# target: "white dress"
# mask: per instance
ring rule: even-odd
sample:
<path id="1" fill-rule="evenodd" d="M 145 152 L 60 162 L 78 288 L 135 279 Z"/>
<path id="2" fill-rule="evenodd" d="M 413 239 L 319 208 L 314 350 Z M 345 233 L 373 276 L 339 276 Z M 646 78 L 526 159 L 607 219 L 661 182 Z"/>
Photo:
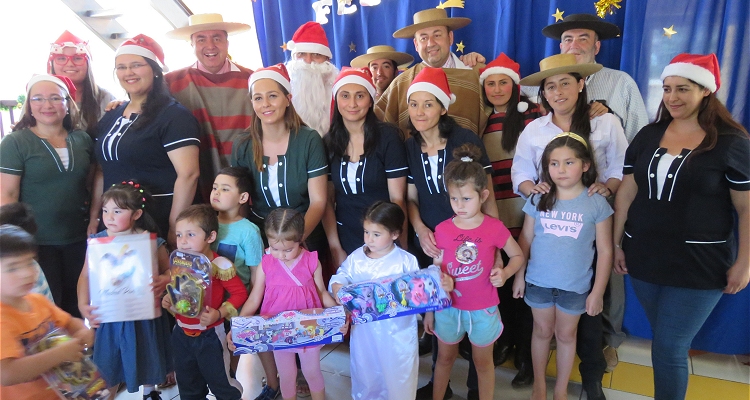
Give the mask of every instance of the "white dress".
<path id="1" fill-rule="evenodd" d="M 417 336 L 417 323 L 416 314 L 394 318 L 352 326 L 350 346 L 350 364 L 352 384 L 352 398 L 358 400 L 414 400 L 416 395 L 419 362 Z M 397 246 L 390 253 L 380 259 L 372 259 L 365 255 L 362 247 L 352 252 L 330 280 L 329 287 L 335 283 L 346 285 L 380 278 L 396 274 L 417 271 L 419 267 L 416 258 Z"/>

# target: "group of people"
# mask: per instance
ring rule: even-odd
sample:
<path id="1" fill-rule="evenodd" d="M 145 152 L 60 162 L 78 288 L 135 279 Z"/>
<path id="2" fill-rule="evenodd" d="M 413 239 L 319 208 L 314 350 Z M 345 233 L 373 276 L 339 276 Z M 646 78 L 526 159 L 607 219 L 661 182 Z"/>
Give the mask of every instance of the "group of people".
<path id="1" fill-rule="evenodd" d="M 415 59 L 386 45 L 374 46 L 339 72 L 322 26 L 312 21 L 300 26 L 289 43 L 290 61 L 252 71 L 229 60 L 227 36 L 249 29 L 247 25 L 223 21 L 219 14 L 198 14 L 168 36 L 191 41 L 197 63 L 168 73 L 160 45 L 146 35 L 136 35 L 117 48 L 113 69 L 129 100 L 120 102 L 94 83 L 88 44 L 66 31 L 51 47 L 47 73 L 29 80 L 22 119 L 0 144 L 0 202 L 4 224 L 22 225 L 17 214 L 34 215 L 38 228 L 0 226 L 2 394 L 15 398 L 55 398 L 39 375 L 60 363 L 81 359 L 84 348 L 93 345 L 93 357 L 115 395 L 120 382 L 133 393 L 143 386 L 144 399 L 160 399 L 156 386 L 174 370 L 181 399 L 204 399 L 209 389 L 218 399 L 239 400 L 243 389 L 231 375 L 225 319 L 338 304 L 336 293 L 344 285 L 437 265 L 443 270 L 442 287 L 451 294 L 453 307 L 423 316 L 424 336 L 417 337 L 417 317 L 403 317 L 351 327 L 352 399 L 449 399 L 449 373 L 458 354 L 469 358 L 468 399 L 493 399 L 495 369 L 515 349 L 515 388 L 533 385 L 531 399 L 545 399 L 548 355 L 553 335 L 557 342 L 555 399 L 565 399 L 576 352 L 588 399 L 605 399 L 600 380 L 607 369 L 615 367 L 624 309 L 623 274 L 627 274 L 652 326 L 655 399 L 682 399 L 687 391 L 687 354 L 691 341 L 723 293 L 742 291 L 750 279 L 750 139 L 716 96 L 721 74 L 715 55 L 679 54 L 663 69 L 663 98 L 655 121 L 649 125 L 639 90 L 630 76 L 594 62 L 602 41 L 619 35 L 619 28 L 592 15 L 575 14 L 543 29 L 543 35 L 560 40 L 561 54 L 541 59 L 539 72 L 521 78 L 519 64 L 503 53 L 489 62 L 477 52 L 458 57 L 450 51 L 454 31 L 472 22 L 467 18 L 450 18 L 442 8 L 416 12 L 413 24 L 394 32 L 394 38 L 411 39 L 422 61 L 404 71 Z M 214 291 L 199 319 L 167 315 L 148 321 L 101 323 L 89 297 L 86 238 L 147 232 L 158 233 L 159 276 L 154 279 L 153 294 L 166 310 L 175 311 L 163 288 L 170 281 L 167 248 L 201 252 L 214 263 Z M 256 400 L 293 399 L 298 394 L 326 398 L 318 347 L 259 353 L 267 381 Z M 23 345 L 45 334 L 50 325 L 67 328 L 72 338 L 66 345 L 27 357 Z M 433 377 L 427 385 L 417 389 L 418 356 L 433 351 Z M 35 293 L 45 280 L 58 309 Z"/>

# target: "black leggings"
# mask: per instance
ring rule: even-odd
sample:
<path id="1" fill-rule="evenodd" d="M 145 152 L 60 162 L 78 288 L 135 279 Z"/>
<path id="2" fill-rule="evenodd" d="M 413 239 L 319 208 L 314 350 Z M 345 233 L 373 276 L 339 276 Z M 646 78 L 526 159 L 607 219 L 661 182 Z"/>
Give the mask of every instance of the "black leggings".
<path id="1" fill-rule="evenodd" d="M 44 273 L 56 305 L 75 317 L 81 317 L 78 307 L 77 292 L 77 284 L 85 259 L 87 244 L 86 240 L 65 245 L 38 245 L 38 262 Z"/>

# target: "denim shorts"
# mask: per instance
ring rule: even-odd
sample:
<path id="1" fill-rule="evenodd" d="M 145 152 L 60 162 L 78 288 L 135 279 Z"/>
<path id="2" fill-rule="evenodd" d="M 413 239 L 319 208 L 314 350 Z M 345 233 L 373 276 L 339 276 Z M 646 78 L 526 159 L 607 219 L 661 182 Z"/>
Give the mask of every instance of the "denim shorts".
<path id="1" fill-rule="evenodd" d="M 586 300 L 589 293 L 580 294 L 575 292 L 559 289 L 542 287 L 526 282 L 524 300 L 531 308 L 547 308 L 555 306 L 562 311 L 568 314 L 575 315 L 583 314 L 586 310 Z"/>
<path id="2" fill-rule="evenodd" d="M 474 346 L 481 347 L 485 347 L 493 344 L 498 338 L 503 330 L 503 326 L 497 306 L 492 306 L 487 308 L 478 310 L 470 311 L 453 308 L 448 308 L 435 312 L 435 333 L 439 340 L 448 344 L 455 344 L 461 341 L 466 333 Z"/>

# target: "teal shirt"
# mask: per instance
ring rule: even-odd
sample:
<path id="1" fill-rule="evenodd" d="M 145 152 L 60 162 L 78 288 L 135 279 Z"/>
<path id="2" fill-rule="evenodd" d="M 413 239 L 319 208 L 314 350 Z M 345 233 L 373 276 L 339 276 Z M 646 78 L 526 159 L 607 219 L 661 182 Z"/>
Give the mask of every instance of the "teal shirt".
<path id="1" fill-rule="evenodd" d="M 263 244 L 258 226 L 244 218 L 240 220 L 229 224 L 224 224 L 220 223 L 217 238 L 212 245 L 212 250 L 221 256 L 230 260 L 234 265 L 238 275 L 247 289 L 250 290 L 252 285 L 250 266 L 259 266 L 263 253 Z"/>

